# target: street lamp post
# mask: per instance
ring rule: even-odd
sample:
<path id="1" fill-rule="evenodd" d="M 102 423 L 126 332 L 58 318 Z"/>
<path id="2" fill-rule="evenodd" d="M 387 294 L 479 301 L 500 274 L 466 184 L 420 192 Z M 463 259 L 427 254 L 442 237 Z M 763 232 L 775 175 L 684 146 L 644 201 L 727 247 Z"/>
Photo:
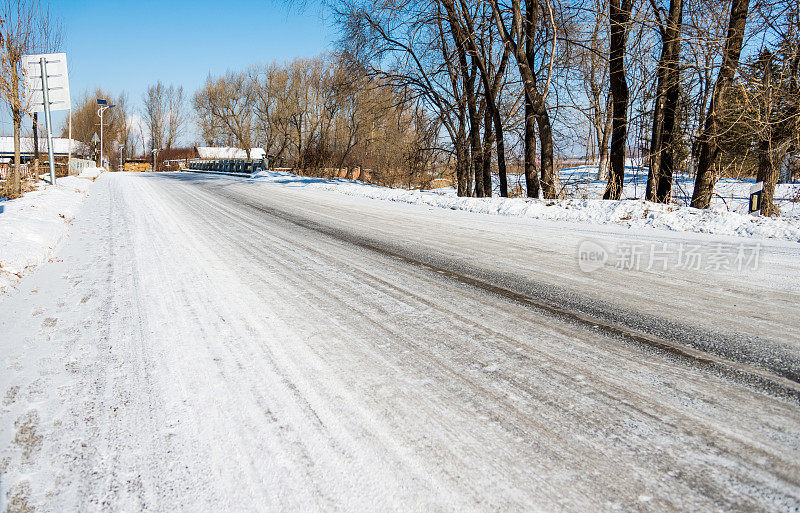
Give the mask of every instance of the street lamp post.
<path id="1" fill-rule="evenodd" d="M 100 166 L 102 169 L 103 163 L 103 115 L 104 111 L 110 108 L 115 107 L 116 104 L 108 105 L 107 100 L 98 98 L 96 103 L 100 106 L 97 112 L 100 119 Z"/>

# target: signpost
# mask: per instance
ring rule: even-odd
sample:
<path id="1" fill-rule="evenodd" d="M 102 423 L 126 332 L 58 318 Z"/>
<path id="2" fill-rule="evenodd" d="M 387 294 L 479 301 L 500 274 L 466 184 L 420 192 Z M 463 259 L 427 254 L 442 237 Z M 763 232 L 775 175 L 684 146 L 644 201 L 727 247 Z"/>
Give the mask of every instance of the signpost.
<path id="1" fill-rule="evenodd" d="M 50 175 L 50 182 L 55 185 L 55 165 L 52 132 L 51 111 L 58 110 L 71 110 L 66 53 L 55 53 L 51 54 L 22 55 L 23 75 L 23 83 L 31 112 L 44 112 L 47 134 Z"/>
<path id="2" fill-rule="evenodd" d="M 759 216 L 761 213 L 761 208 L 763 188 L 763 182 L 757 182 L 750 188 L 749 213 L 755 216 Z"/>

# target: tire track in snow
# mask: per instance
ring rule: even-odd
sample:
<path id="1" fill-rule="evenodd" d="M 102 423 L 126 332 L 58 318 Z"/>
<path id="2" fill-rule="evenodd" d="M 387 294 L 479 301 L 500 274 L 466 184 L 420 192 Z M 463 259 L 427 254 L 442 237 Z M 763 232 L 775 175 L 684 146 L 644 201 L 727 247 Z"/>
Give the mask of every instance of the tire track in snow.
<path id="1" fill-rule="evenodd" d="M 267 215 L 325 235 L 442 275 L 546 313 L 557 319 L 599 329 L 610 335 L 630 342 L 649 346 L 686 359 L 697 364 L 800 404 L 800 368 L 794 355 L 785 355 L 793 363 L 789 365 L 780 360 L 756 360 L 740 353 L 721 350 L 721 354 L 714 354 L 714 347 L 705 346 L 703 350 L 694 348 L 686 339 L 695 338 L 708 340 L 725 339 L 727 335 L 707 332 L 686 326 L 678 326 L 662 319 L 643 317 L 633 313 L 603 312 L 593 307 L 575 305 L 551 296 L 545 299 L 518 292 L 477 277 L 481 273 L 474 271 L 470 274 L 453 270 L 453 266 L 443 262 L 436 262 L 435 257 L 426 260 L 397 247 L 391 248 L 375 240 L 362 237 L 339 228 L 324 224 L 255 202 L 244 196 L 217 190 L 217 194 L 257 210 Z M 635 318 L 634 324 L 639 323 L 637 329 L 620 320 L 625 318 Z M 671 334 L 675 338 L 664 338 L 666 334 Z"/>
<path id="2" fill-rule="evenodd" d="M 250 223 L 243 223 L 236 228 L 238 229 L 233 229 L 236 219 L 236 212 L 232 210 L 225 211 L 223 210 L 218 213 L 223 214 L 228 223 L 231 223 L 230 230 L 233 233 L 239 233 L 242 231 L 238 228 L 246 228 L 250 225 L 250 231 L 258 231 L 253 228 L 252 220 Z M 197 200 L 194 204 L 201 204 L 205 207 L 213 206 L 218 209 L 220 205 L 214 205 L 214 200 L 211 198 L 204 198 L 196 195 L 195 200 Z M 252 261 L 267 261 L 267 254 L 261 255 L 255 253 L 251 253 Z M 246 246 L 253 246 L 253 241 L 258 239 L 250 237 L 244 244 Z M 202 216 L 207 214 L 201 211 L 196 211 L 194 215 Z M 298 242 L 295 240 L 290 243 L 294 246 L 298 246 Z M 279 261 L 283 261 L 283 255 L 276 259 Z M 288 279 L 288 276 L 282 276 L 282 279 Z M 330 287 L 331 283 L 327 283 L 325 287 Z M 636 398 L 632 398 L 632 402 L 637 402 Z M 327 292 L 329 296 L 332 292 L 328 290 Z M 307 246 L 304 250 L 308 250 Z"/>

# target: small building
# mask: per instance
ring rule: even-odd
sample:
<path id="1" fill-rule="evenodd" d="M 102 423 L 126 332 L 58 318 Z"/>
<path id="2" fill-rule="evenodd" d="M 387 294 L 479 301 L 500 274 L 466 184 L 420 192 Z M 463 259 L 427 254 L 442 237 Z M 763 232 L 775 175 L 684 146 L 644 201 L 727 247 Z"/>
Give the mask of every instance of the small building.
<path id="1" fill-rule="evenodd" d="M 54 157 L 58 161 L 62 158 L 68 157 L 70 150 L 74 157 L 82 145 L 78 140 L 63 138 L 59 138 L 53 137 L 53 143 Z M 12 161 L 14 156 L 14 136 L 0 136 L 0 162 L 4 163 L 8 163 Z M 20 137 L 20 149 L 22 162 L 30 162 L 34 157 L 34 139 L 31 137 Z M 39 158 L 43 161 L 48 158 L 48 146 L 46 137 L 40 137 L 38 141 L 39 153 Z"/>
<path id="2" fill-rule="evenodd" d="M 64 176 L 68 174 L 77 174 L 86 162 L 77 158 L 77 154 L 83 145 L 79 141 L 66 138 L 57 138 L 53 137 L 53 145 L 56 176 Z M 20 159 L 21 167 L 20 171 L 22 179 L 36 179 L 37 168 L 32 164 L 35 158 L 34 141 L 33 137 L 20 137 Z M 0 180 L 5 180 L 13 166 L 14 154 L 14 136 L 0 136 Z M 46 173 L 49 159 L 47 137 L 40 137 L 38 141 L 39 155 L 39 174 Z M 68 171 L 68 163 L 70 152 L 72 156 L 71 166 Z"/>

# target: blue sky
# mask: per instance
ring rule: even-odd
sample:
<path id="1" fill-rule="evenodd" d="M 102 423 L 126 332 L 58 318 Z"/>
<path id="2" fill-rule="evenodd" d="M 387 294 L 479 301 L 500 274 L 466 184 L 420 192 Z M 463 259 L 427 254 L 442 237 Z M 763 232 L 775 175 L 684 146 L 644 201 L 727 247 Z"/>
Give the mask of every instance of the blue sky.
<path id="1" fill-rule="evenodd" d="M 298 56 L 311 56 L 330 49 L 336 34 L 317 9 L 290 9 L 277 0 L 252 1 L 230 0 L 223 2 L 175 0 L 169 1 L 123 1 L 51 0 L 51 6 L 60 12 L 64 23 L 65 34 L 63 50 L 67 52 L 73 105 L 85 91 L 100 87 L 116 95 L 125 89 L 135 107 L 139 107 L 144 89 L 159 80 L 167 84 L 183 85 L 188 97 L 200 86 L 209 73 L 220 74 L 229 69 L 238 70 L 252 63 L 285 60 Z M 5 111 L 0 128 L 4 134 L 11 133 L 10 115 Z M 54 124 L 59 128 L 64 117 L 62 113 L 54 113 Z"/>

